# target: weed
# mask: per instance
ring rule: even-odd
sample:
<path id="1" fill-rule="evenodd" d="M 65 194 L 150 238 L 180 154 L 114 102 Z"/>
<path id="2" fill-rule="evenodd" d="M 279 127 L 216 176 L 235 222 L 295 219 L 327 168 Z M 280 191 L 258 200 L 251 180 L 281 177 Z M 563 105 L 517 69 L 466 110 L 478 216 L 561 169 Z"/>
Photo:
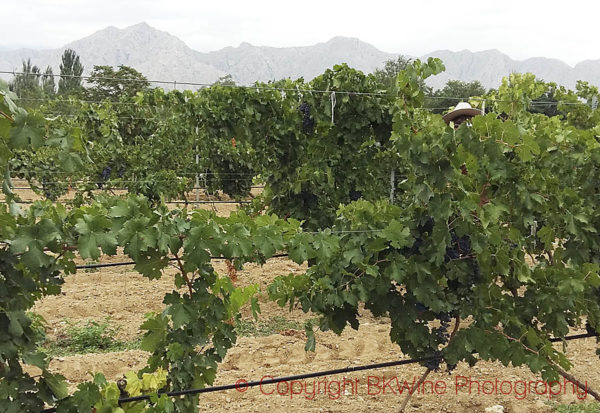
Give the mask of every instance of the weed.
<path id="1" fill-rule="evenodd" d="M 304 330 L 304 322 L 293 321 L 280 316 L 276 316 L 266 321 L 249 321 L 241 319 L 236 320 L 235 325 L 235 329 L 238 335 L 242 336 L 257 337 L 266 336 L 279 333 L 286 330 Z"/>
<path id="2" fill-rule="evenodd" d="M 46 339 L 46 329 L 47 323 L 45 319 L 41 315 L 34 312 L 27 312 L 27 315 L 31 321 L 31 327 L 34 333 L 34 339 L 35 343 L 39 345 L 39 344 L 43 343 Z"/>
<path id="3" fill-rule="evenodd" d="M 94 353 L 116 351 L 139 348 L 140 341 L 126 342 L 119 341 L 115 337 L 119 329 L 111 325 L 109 317 L 102 321 L 89 320 L 84 323 L 66 320 L 67 326 L 57 334 L 56 340 L 46 340 L 43 345 L 43 350 L 51 355 L 62 355 L 77 354 Z"/>
<path id="4" fill-rule="evenodd" d="M 552 406 L 556 412 L 561 413 L 600 413 L 600 403 L 594 402 L 589 403 L 567 404 L 557 404 Z"/>
<path id="5" fill-rule="evenodd" d="M 100 269 L 98 268 L 87 268 L 83 271 L 86 273 L 94 273 L 99 272 Z M 89 265 L 98 264 L 98 261 L 87 261 L 86 260 L 85 265 Z"/>

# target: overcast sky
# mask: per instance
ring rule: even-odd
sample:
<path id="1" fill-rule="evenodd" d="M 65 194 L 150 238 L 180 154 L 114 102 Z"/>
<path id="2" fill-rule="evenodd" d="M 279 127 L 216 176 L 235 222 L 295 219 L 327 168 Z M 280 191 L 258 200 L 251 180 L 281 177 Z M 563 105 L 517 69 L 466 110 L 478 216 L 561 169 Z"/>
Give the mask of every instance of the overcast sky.
<path id="1" fill-rule="evenodd" d="M 165 1 L 143 0 L 0 0 L 2 19 L 0 26 L 0 49 L 12 49 L 21 47 L 40 48 L 56 48 L 111 25 L 121 28 L 144 21 L 158 29 L 166 31 L 180 38 L 194 49 L 205 52 L 228 46 L 237 46 L 244 41 L 261 46 L 303 46 L 326 41 L 335 35 L 356 37 L 384 51 L 418 56 L 440 49 L 479 51 L 489 49 L 497 49 L 516 59 L 540 56 L 558 58 L 572 65 L 585 59 L 600 59 L 600 31 L 598 27 L 600 4 L 593 0 L 571 0 L 567 1 L 545 0 L 464 1 L 416 0 L 412 1 L 348 0 L 343 1 L 323 0 L 274 0 L 232 1 L 173 0 Z"/>

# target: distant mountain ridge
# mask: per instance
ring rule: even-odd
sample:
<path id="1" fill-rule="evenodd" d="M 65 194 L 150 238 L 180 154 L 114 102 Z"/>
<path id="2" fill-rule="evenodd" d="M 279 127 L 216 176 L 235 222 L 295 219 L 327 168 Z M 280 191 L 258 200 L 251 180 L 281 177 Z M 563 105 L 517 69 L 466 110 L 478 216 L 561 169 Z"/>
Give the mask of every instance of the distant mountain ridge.
<path id="1" fill-rule="evenodd" d="M 57 74 L 62 52 L 68 48 L 74 49 L 80 56 L 87 75 L 95 65 L 125 65 L 133 67 L 151 80 L 203 83 L 211 83 L 228 74 L 239 84 L 251 84 L 256 81 L 264 81 L 302 77 L 309 80 L 336 64 L 343 63 L 367 73 L 383 66 L 385 61 L 399 57 L 398 53 L 386 53 L 367 43 L 355 38 L 336 37 L 326 42 L 310 46 L 277 48 L 243 43 L 236 47 L 228 47 L 208 53 L 199 52 L 190 48 L 180 39 L 166 32 L 158 30 L 145 23 L 141 23 L 122 29 L 111 26 L 57 49 L 47 50 L 20 49 L 16 50 L 0 50 L 0 71 L 20 71 L 22 60 L 31 58 L 32 63 L 44 70 L 47 65 L 52 66 Z M 596 85 L 600 85 L 600 60 L 586 60 L 572 67 L 557 59 L 538 57 L 517 61 L 497 50 L 488 50 L 479 52 L 439 50 L 420 57 L 440 57 L 446 66 L 445 72 L 429 80 L 431 87 L 440 88 L 450 79 L 465 81 L 479 80 L 486 88 L 499 86 L 502 78 L 512 72 L 532 72 L 542 79 L 573 88 L 577 80 L 585 80 Z M 168 84 L 162 84 L 166 88 L 173 88 Z M 11 75 L 1 75 L 5 80 Z"/>
<path id="2" fill-rule="evenodd" d="M 13 51 L 0 51 L 0 70 L 20 70 L 22 59 L 31 58 L 32 63 L 44 70 L 47 65 L 53 66 L 54 73 L 60 73 L 59 66 L 63 51 L 69 48 L 75 50 L 79 55 L 86 74 L 90 73 L 94 65 L 106 65 L 117 66 L 122 64 L 133 67 L 145 75 L 148 79 L 155 80 L 175 81 L 184 79 L 190 81 L 198 79 L 210 83 L 227 74 L 200 61 L 197 52 L 187 46 L 183 41 L 165 32 L 155 29 L 144 23 L 122 29 L 110 26 L 91 35 L 68 44 L 58 49 L 48 50 L 41 50 L 21 49 Z"/>
<path id="3" fill-rule="evenodd" d="M 453 79 L 464 81 L 479 80 L 486 88 L 497 87 L 501 82 L 502 78 L 513 72 L 522 73 L 529 72 L 546 81 L 552 81 L 571 88 L 575 86 L 577 80 L 585 80 L 596 85 L 600 84 L 600 60 L 579 62 L 574 68 L 560 60 L 551 58 L 539 57 L 530 58 L 522 61 L 514 60 L 497 50 L 489 50 L 478 52 L 472 52 L 465 50 L 454 52 L 446 50 L 441 50 L 427 54 L 422 58 L 435 57 L 441 58 L 446 67 L 446 71 L 436 77 L 432 85 L 438 87 L 444 85 L 448 80 Z"/>
<path id="4" fill-rule="evenodd" d="M 231 75 L 237 81 L 244 84 L 250 84 L 257 80 L 261 81 L 276 80 L 289 77 L 293 79 L 302 77 L 306 80 L 310 80 L 334 65 L 347 62 L 351 67 L 367 72 L 371 72 L 383 65 L 386 60 L 393 59 L 399 55 L 382 52 L 371 45 L 355 38 L 335 37 L 327 42 L 311 46 L 279 48 L 254 46 L 248 43 L 243 43 L 238 47 L 229 47 L 202 55 L 203 62 Z"/>

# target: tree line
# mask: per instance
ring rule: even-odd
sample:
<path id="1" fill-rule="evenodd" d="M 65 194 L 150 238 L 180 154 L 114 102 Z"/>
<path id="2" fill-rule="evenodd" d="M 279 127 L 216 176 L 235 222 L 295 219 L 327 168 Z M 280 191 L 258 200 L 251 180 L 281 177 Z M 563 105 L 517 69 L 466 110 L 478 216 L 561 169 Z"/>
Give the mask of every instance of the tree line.
<path id="1" fill-rule="evenodd" d="M 8 86 L 22 101 L 23 106 L 30 107 L 39 106 L 40 100 L 71 96 L 82 99 L 98 101 L 107 99 L 113 101 L 124 95 L 133 96 L 138 92 L 149 88 L 150 84 L 145 76 L 133 68 L 122 64 L 116 68 L 105 65 L 95 65 L 85 83 L 82 78 L 84 67 L 78 54 L 73 49 L 66 49 L 63 53 L 60 66 L 60 77 L 57 85 L 52 67 L 48 65 L 44 72 L 39 66 L 32 64 L 31 59 L 23 60 L 21 73 L 16 75 Z M 424 107 L 430 109 L 435 113 L 442 113 L 449 108 L 456 105 L 457 99 L 467 97 L 484 95 L 487 91 L 479 81 L 465 82 L 451 79 L 442 89 L 435 90 L 423 82 L 421 86 L 426 96 Z M 375 70 L 374 74 L 377 80 L 391 92 L 396 91 L 396 75 L 411 63 L 411 59 L 401 55 L 397 59 L 388 60 L 382 67 Z M 215 84 L 230 85 L 235 85 L 234 79 L 229 75 L 218 80 Z"/>
<path id="2" fill-rule="evenodd" d="M 95 65 L 84 83 L 83 77 L 84 67 L 78 54 L 73 49 L 66 49 L 61 57 L 60 70 L 60 76 L 56 84 L 52 66 L 47 66 L 43 73 L 39 66 L 32 64 L 31 59 L 23 60 L 21 70 L 8 84 L 8 88 L 17 95 L 19 99 L 23 100 L 22 106 L 29 107 L 39 106 L 43 100 L 52 99 L 59 97 L 73 97 L 81 99 L 99 101 L 107 99 L 112 100 L 117 100 L 124 95 L 133 96 L 139 91 L 149 88 L 150 84 L 145 76 L 129 66 L 121 65 L 116 68 L 106 65 Z"/>

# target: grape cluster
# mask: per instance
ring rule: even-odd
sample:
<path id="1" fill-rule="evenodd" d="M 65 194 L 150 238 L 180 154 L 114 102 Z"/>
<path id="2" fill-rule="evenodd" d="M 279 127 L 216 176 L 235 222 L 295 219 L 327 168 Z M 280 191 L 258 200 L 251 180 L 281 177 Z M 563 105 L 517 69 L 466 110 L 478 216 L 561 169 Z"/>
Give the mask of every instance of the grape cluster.
<path id="1" fill-rule="evenodd" d="M 105 181 L 109 179 L 112 169 L 110 166 L 106 166 L 103 170 L 101 174 L 101 177 L 103 181 Z"/>
<path id="2" fill-rule="evenodd" d="M 120 167 L 117 174 L 118 174 L 118 178 L 122 178 L 124 176 L 125 172 L 126 169 L 124 165 Z"/>
<path id="3" fill-rule="evenodd" d="M 99 189 L 101 189 L 103 186 L 103 182 L 107 181 L 109 179 L 112 169 L 110 166 L 106 166 L 102 171 L 100 176 L 101 182 L 98 182 L 97 184 Z"/>
<path id="4" fill-rule="evenodd" d="M 424 361 L 424 366 L 430 370 L 434 371 L 438 371 L 440 367 L 440 364 L 442 360 L 441 353 L 440 351 L 435 351 L 434 356 L 435 358 L 432 359 L 425 362 Z"/>
<path id="5" fill-rule="evenodd" d="M 452 312 L 441 312 L 434 315 L 440 322 L 440 326 L 433 329 L 434 334 L 438 342 L 442 345 L 447 344 L 450 338 L 450 334 L 448 330 L 449 329 L 452 316 Z M 443 360 L 441 351 L 437 350 L 434 353 L 435 359 L 430 360 L 424 363 L 425 367 L 429 369 L 434 371 L 438 371 L 440 367 L 440 364 Z M 456 365 L 447 365 L 449 372 L 455 368 L 456 368 Z"/>
<path id="6" fill-rule="evenodd" d="M 45 178 L 42 178 L 42 188 L 44 192 L 44 196 L 48 199 L 54 201 L 55 201 L 57 197 L 56 196 L 51 190 L 51 185 L 47 182 Z"/>
<path id="7" fill-rule="evenodd" d="M 469 236 L 467 235 L 460 237 L 456 235 L 455 231 L 451 231 L 451 245 L 447 247 L 445 257 L 445 262 L 458 259 L 466 256 L 470 254 L 471 250 L 471 245 Z"/>
<path id="8" fill-rule="evenodd" d="M 302 132 L 310 136 L 313 132 L 314 128 L 314 121 L 311 117 L 311 107 L 307 102 L 303 102 L 299 107 L 300 112 L 303 114 L 302 127 Z"/>
<path id="9" fill-rule="evenodd" d="M 438 338 L 441 344 L 445 344 L 448 342 L 449 338 L 448 328 L 450 325 L 451 316 L 450 313 L 444 312 L 436 314 L 436 318 L 440 320 L 440 327 L 434 329 L 435 336 Z"/>
<path id="10" fill-rule="evenodd" d="M 362 198 L 362 193 L 361 191 L 351 190 L 349 193 L 350 200 L 352 201 L 356 201 Z"/>
<path id="11" fill-rule="evenodd" d="M 426 233 L 431 234 L 435 223 L 433 218 L 429 217 L 426 221 L 421 224 L 420 224 L 418 228 L 421 233 Z"/>

